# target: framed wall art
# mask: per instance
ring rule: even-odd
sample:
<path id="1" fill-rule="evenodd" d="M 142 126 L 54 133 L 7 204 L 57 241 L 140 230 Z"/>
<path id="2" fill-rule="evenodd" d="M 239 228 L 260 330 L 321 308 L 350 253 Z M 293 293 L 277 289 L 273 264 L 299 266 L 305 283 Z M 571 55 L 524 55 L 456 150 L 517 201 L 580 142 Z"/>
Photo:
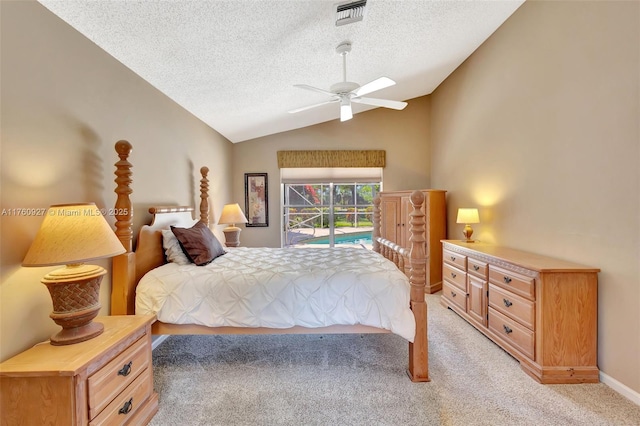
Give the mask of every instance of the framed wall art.
<path id="1" fill-rule="evenodd" d="M 269 225 L 268 204 L 268 186 L 267 173 L 245 173 L 245 212 L 248 222 L 245 226 L 250 227 L 266 227 Z"/>

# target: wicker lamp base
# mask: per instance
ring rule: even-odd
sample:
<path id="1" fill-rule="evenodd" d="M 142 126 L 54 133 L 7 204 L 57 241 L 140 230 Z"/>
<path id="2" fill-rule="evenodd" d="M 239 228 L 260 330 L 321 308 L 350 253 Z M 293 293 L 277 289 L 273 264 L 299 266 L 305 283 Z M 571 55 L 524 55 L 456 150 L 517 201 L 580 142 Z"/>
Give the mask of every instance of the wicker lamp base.
<path id="1" fill-rule="evenodd" d="M 98 314 L 101 307 L 99 300 L 100 285 L 103 277 L 107 272 L 104 268 L 93 265 L 69 265 L 65 268 L 59 269 L 47 275 L 42 279 L 42 283 L 46 285 L 52 298 L 53 306 L 53 312 L 49 315 L 56 323 L 62 327 L 61 331 L 51 337 L 50 341 L 52 345 L 67 345 L 77 343 L 91 339 L 101 334 L 104 329 L 103 324 L 91 322 Z"/>

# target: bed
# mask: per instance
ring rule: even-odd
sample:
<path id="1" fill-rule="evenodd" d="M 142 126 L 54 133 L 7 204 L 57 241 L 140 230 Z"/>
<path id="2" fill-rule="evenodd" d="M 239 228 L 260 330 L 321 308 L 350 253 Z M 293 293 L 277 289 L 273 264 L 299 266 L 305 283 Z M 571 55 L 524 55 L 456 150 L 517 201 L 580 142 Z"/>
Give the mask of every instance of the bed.
<path id="1" fill-rule="evenodd" d="M 175 244 L 168 239 L 172 233 L 179 237 L 202 232 L 210 235 L 208 167 L 201 167 L 199 219 L 194 219 L 194 207 L 160 206 L 148 208 L 153 217 L 151 224 L 140 227 L 135 252 L 133 246 L 132 174 L 129 159 L 132 147 L 128 141 L 117 141 L 115 148 L 120 160 L 116 164 L 115 233 L 127 251 L 113 259 L 111 315 L 156 314 L 158 320 L 152 325 L 152 333 L 159 335 L 184 334 L 396 333 L 409 342 L 408 376 L 415 382 L 428 382 L 427 308 L 424 295 L 425 241 L 424 213 L 419 210 L 425 198 L 418 190 L 410 197 L 414 210 L 411 214 L 411 249 L 406 254 L 411 260 L 411 268 L 408 278 L 399 268 L 402 257 L 392 245 L 379 238 L 380 218 L 379 202 L 374 203 L 374 251 L 361 248 L 224 248 L 222 253 L 200 266 L 194 264 L 197 254 L 185 261 L 174 258 L 168 245 Z M 188 243 L 181 238 L 182 247 L 188 250 Z"/>

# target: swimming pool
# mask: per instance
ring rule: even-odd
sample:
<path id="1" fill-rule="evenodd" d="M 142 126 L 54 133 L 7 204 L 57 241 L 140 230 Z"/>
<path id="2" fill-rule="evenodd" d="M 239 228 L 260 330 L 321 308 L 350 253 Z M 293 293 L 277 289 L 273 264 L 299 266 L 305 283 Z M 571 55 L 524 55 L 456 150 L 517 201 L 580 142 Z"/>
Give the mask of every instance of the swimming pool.
<path id="1" fill-rule="evenodd" d="M 366 232 L 358 232 L 343 234 L 337 234 L 334 236 L 335 244 L 337 245 L 344 244 L 342 245 L 352 244 L 361 245 L 359 244 L 368 245 L 372 245 L 372 234 L 371 230 Z M 303 243 L 305 244 L 329 244 L 329 237 L 327 236 L 325 237 L 319 237 L 308 240 Z"/>

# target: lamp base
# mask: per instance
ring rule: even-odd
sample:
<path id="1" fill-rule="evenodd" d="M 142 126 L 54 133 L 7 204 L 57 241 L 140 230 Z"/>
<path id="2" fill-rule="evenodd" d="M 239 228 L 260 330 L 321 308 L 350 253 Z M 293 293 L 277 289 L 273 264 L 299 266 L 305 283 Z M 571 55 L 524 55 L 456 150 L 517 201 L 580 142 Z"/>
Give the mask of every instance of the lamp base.
<path id="1" fill-rule="evenodd" d="M 72 327 L 66 326 L 57 321 L 55 322 L 59 325 L 63 326 L 62 330 L 56 334 L 50 337 L 50 344 L 56 346 L 68 345 L 82 342 L 93 338 L 103 333 L 104 329 L 104 325 L 102 323 L 92 322 L 91 320 L 97 316 L 97 311 L 96 314 L 92 316 L 89 323 L 87 324 L 76 327 Z"/>
<path id="2" fill-rule="evenodd" d="M 103 267 L 92 265 L 68 265 L 67 267 L 56 270 L 48 274 L 42 279 L 42 283 L 46 285 L 50 293 L 53 304 L 53 312 L 49 315 L 56 323 L 62 327 L 61 331 L 50 338 L 51 345 L 67 345 L 77 343 L 91 339 L 101 334 L 104 328 L 101 323 L 93 323 L 92 321 L 98 314 L 101 307 L 99 300 L 99 293 L 101 281 L 106 272 Z"/>
<path id="3" fill-rule="evenodd" d="M 464 230 L 463 229 L 463 234 L 465 238 L 465 242 L 469 243 L 473 243 L 475 241 L 471 239 L 473 232 L 473 231 L 472 227 L 468 224 L 466 224 Z"/>
<path id="4" fill-rule="evenodd" d="M 225 236 L 225 245 L 228 247 L 238 247 L 240 244 L 239 236 L 241 231 L 241 228 L 233 226 L 230 226 L 223 229 Z"/>

